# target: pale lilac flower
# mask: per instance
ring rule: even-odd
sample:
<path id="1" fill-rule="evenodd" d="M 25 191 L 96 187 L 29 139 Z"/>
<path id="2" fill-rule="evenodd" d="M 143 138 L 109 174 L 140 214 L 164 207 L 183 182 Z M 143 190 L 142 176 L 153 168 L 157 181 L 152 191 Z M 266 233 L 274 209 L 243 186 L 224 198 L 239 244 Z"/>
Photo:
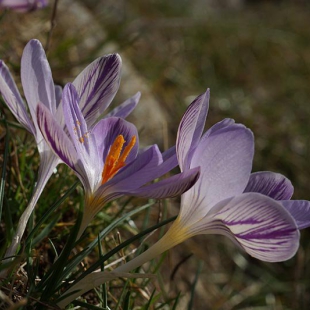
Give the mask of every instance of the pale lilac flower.
<path id="1" fill-rule="evenodd" d="M 0 7 L 11 9 L 20 12 L 25 12 L 32 11 L 46 7 L 48 4 L 48 0 L 0 0 Z"/>
<path id="2" fill-rule="evenodd" d="M 82 222 L 78 236 L 79 237 L 93 218 L 107 202 L 125 195 L 132 195 L 141 197 L 164 198 L 178 196 L 189 188 L 196 182 L 199 172 L 199 168 L 191 169 L 185 172 L 152 184 L 148 183 L 164 175 L 177 165 L 175 153 L 173 149 L 163 155 L 159 151 L 157 145 L 153 145 L 139 153 L 138 132 L 134 125 L 121 118 L 114 116 L 100 120 L 92 129 L 88 127 L 79 107 L 79 96 L 72 84 L 66 84 L 63 93 L 62 100 L 67 131 L 63 129 L 46 107 L 41 104 L 38 105 L 37 116 L 40 129 L 46 141 L 63 162 L 73 169 L 83 184 L 85 191 L 85 208 Z"/>
<path id="3" fill-rule="evenodd" d="M 183 117 L 179 126 L 177 142 L 177 154 L 180 167 L 183 172 L 191 168 L 200 167 L 201 171 L 200 177 L 196 184 L 181 196 L 181 208 L 178 216 L 164 237 L 145 252 L 126 264 L 115 269 L 115 272 L 127 272 L 139 266 L 172 247 L 195 235 L 202 234 L 220 234 L 226 236 L 250 255 L 264 261 L 274 262 L 287 260 L 295 254 L 299 245 L 299 232 L 298 227 L 294 219 L 281 203 L 273 198 L 282 197 L 288 198 L 290 190 L 287 188 L 283 191 L 278 181 L 278 189 L 267 184 L 267 176 L 260 186 L 255 181 L 255 173 L 250 179 L 254 149 L 254 141 L 252 132 L 242 124 L 237 124 L 231 119 L 225 119 L 212 127 L 202 136 L 208 109 L 209 91 L 195 99 Z M 258 193 L 259 191 L 270 194 L 271 197 Z M 257 192 L 244 192 L 247 188 Z"/>
<path id="4" fill-rule="evenodd" d="M 16 118 L 34 137 L 36 141 L 41 160 L 38 175 L 38 179 L 31 199 L 19 222 L 14 238 L 5 256 L 7 257 L 15 254 L 17 246 L 20 242 L 29 218 L 48 180 L 57 166 L 61 161 L 50 148 L 43 138 L 38 126 L 36 112 L 36 108 L 39 102 L 43 104 L 50 112 L 53 117 L 58 120 L 61 126 L 65 126 L 64 121 L 62 108 L 60 104 L 62 88 L 54 85 L 51 70 L 49 65 L 43 48 L 40 42 L 36 40 L 31 40 L 26 46 L 23 53 L 21 63 L 21 79 L 25 97 L 26 103 L 23 100 L 11 75 L 6 65 L 0 60 L 0 92 L 7 105 Z M 89 127 L 93 126 L 98 118 L 110 104 L 114 97 L 119 87 L 120 79 L 121 59 L 118 55 L 114 54 L 103 57 L 97 59 L 83 70 L 73 83 L 76 87 L 80 98 L 80 107 Z M 138 94 L 125 102 L 109 114 L 125 117 L 133 110 L 139 100 L 140 94 Z"/>

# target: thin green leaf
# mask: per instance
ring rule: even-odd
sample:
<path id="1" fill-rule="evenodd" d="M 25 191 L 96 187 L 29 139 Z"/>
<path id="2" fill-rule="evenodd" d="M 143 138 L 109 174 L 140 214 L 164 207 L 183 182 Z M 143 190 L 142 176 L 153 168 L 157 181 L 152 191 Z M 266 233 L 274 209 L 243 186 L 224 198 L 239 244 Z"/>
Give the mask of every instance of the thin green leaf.
<path id="1" fill-rule="evenodd" d="M 148 310 L 151 305 L 152 305 L 153 301 L 153 297 L 155 293 L 156 290 L 154 289 L 151 295 L 149 300 L 145 306 L 144 307 L 145 310 Z"/>
<path id="2" fill-rule="evenodd" d="M 203 264 L 203 262 L 201 261 L 199 261 L 197 272 L 196 271 L 194 282 L 191 287 L 191 295 L 190 300 L 188 304 L 188 310 L 192 310 L 193 309 L 193 305 L 194 301 L 195 290 L 199 277 L 200 274 L 202 270 Z"/>
<path id="3" fill-rule="evenodd" d="M 129 291 L 127 291 L 124 301 L 124 303 L 123 310 L 130 310 L 132 309 L 130 304 L 131 298 L 130 299 L 131 295 L 131 292 Z"/>
<path id="4" fill-rule="evenodd" d="M 106 283 L 105 283 L 101 285 L 101 293 L 102 305 L 103 309 L 108 310 L 109 308 L 107 302 L 107 290 Z M 97 243 L 98 241 L 99 255 L 101 257 L 103 256 L 103 252 L 102 245 L 100 239 L 98 234 Z M 101 266 L 101 271 L 104 271 L 104 262 Z"/>
<path id="5" fill-rule="evenodd" d="M 127 286 L 128 286 L 130 280 L 128 279 L 127 279 L 123 287 L 123 289 L 121 295 L 118 300 L 118 302 L 115 308 L 115 310 L 118 310 L 120 307 L 120 305 L 123 299 L 127 296 L 128 292 Z"/>
<path id="6" fill-rule="evenodd" d="M 0 187 L 0 220 L 1 222 L 3 203 L 4 197 L 4 193 L 6 178 L 6 168 L 8 160 L 9 148 L 9 132 L 8 128 L 7 123 L 8 122 L 4 121 L 6 130 L 5 138 L 4 147 L 3 159 L 1 176 Z"/>
<path id="7" fill-rule="evenodd" d="M 53 243 L 51 239 L 48 238 L 48 240 L 54 252 L 55 256 L 55 260 L 57 260 L 58 256 L 58 254 L 56 248 Z"/>
<path id="8" fill-rule="evenodd" d="M 173 306 L 171 310 L 177 310 L 177 307 L 179 300 L 181 296 L 181 292 L 179 292 L 176 298 Z"/>
<path id="9" fill-rule="evenodd" d="M 33 245 L 35 245 L 42 241 L 42 240 L 48 236 L 48 235 L 52 230 L 55 226 L 58 221 L 60 216 L 58 215 L 57 215 L 52 219 L 50 221 L 38 235 L 33 239 L 32 244 Z"/>

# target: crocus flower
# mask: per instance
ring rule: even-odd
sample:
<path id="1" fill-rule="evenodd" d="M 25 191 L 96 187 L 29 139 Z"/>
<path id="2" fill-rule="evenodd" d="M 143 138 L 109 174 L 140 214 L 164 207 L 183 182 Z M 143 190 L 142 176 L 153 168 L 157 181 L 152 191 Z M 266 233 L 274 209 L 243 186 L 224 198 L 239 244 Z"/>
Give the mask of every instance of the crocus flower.
<path id="1" fill-rule="evenodd" d="M 82 222 L 78 236 L 79 237 L 93 218 L 107 202 L 125 195 L 132 195 L 141 197 L 164 198 L 177 196 L 184 192 L 196 182 L 199 172 L 199 168 L 195 168 L 153 184 L 145 185 L 167 173 L 178 164 L 173 149 L 162 156 L 156 144 L 138 153 L 139 148 L 138 133 L 134 125 L 118 117 L 110 117 L 101 120 L 90 130 L 79 107 L 79 96 L 73 84 L 67 84 L 63 90 L 62 100 L 67 131 L 63 129 L 50 112 L 44 105 L 39 104 L 37 110 L 37 118 L 40 129 L 46 141 L 63 162 L 73 169 L 83 184 L 85 191 L 85 208 Z"/>
<path id="2" fill-rule="evenodd" d="M 46 7 L 48 5 L 48 1 L 46 0 L 0 0 L 0 7 L 11 9 L 20 12 L 25 12 L 32 11 Z"/>
<path id="3" fill-rule="evenodd" d="M 60 104 L 61 98 L 61 88 L 54 85 L 50 68 L 43 48 L 39 41 L 35 40 L 31 40 L 26 46 L 23 53 L 21 63 L 21 79 L 26 101 L 26 105 L 23 100 L 11 75 L 6 65 L 0 60 L 0 92 L 7 105 L 16 118 L 35 138 L 40 156 L 41 162 L 39 169 L 37 182 L 31 199 L 19 222 L 14 238 L 5 256 L 8 257 L 14 255 L 22 237 L 29 218 L 48 180 L 57 166 L 61 161 L 50 148 L 43 138 L 38 126 L 36 111 L 37 103 L 42 103 L 59 122 L 64 127 L 64 121 L 62 108 Z M 118 89 L 120 80 L 121 59 L 118 55 L 114 54 L 103 57 L 97 59 L 83 70 L 73 82 L 77 89 L 80 100 L 80 107 L 89 127 L 93 126 L 98 118 L 110 104 Z M 140 94 L 137 94 L 112 111 L 109 115 L 115 115 L 119 117 L 126 117 L 134 108 L 138 101 Z M 27 105 L 30 112 L 30 116 L 27 111 Z"/>
<path id="4" fill-rule="evenodd" d="M 270 197 L 278 201 L 290 214 L 294 219 L 297 225 L 299 230 L 310 227 L 310 202 L 306 200 L 291 200 L 294 190 L 293 186 L 290 180 L 281 174 L 267 171 L 257 172 L 251 174 L 249 181 L 244 191 L 245 192 L 256 192 Z"/>
<path id="5" fill-rule="evenodd" d="M 181 171 L 185 172 L 199 166 L 201 170 L 200 178 L 190 189 L 181 196 L 181 208 L 178 216 L 164 236 L 156 243 L 147 250 L 127 263 L 113 270 L 114 274 L 129 272 L 151 260 L 165 251 L 193 236 L 200 234 L 216 234 L 225 235 L 241 248 L 254 257 L 264 261 L 274 262 L 287 260 L 295 254 L 299 245 L 299 229 L 298 221 L 293 218 L 283 205 L 287 204 L 294 206 L 288 200 L 293 192 L 290 183 L 285 177 L 275 173 L 267 172 L 251 174 L 254 146 L 253 135 L 251 131 L 241 124 L 237 124 L 231 119 L 226 119 L 214 125 L 202 135 L 209 104 L 209 90 L 195 99 L 189 107 L 182 119 L 178 131 L 177 146 L 177 155 Z M 112 279 L 104 272 L 94 272 L 86 276 L 67 290 L 64 294 L 72 294 L 58 303 L 59 307 L 64 307 L 77 297 L 95 287 L 94 283 L 100 285 Z M 306 212 L 305 202 L 299 202 L 300 209 Z M 286 199 L 285 202 L 275 199 Z"/>
<path id="6" fill-rule="evenodd" d="M 181 207 L 179 215 L 162 239 L 145 252 L 126 264 L 117 268 L 114 272 L 125 272 L 133 269 L 166 250 L 193 236 L 200 234 L 218 234 L 225 235 L 250 255 L 264 261 L 274 262 L 287 260 L 295 254 L 299 245 L 299 232 L 298 227 L 294 219 L 281 203 L 271 197 L 277 198 L 277 190 L 270 197 L 258 192 L 246 192 L 255 188 L 254 184 L 255 174 L 250 179 L 254 149 L 254 142 L 252 132 L 244 126 L 236 123 L 231 119 L 225 119 L 212 127 L 202 136 L 208 107 L 209 91 L 197 98 L 190 106 L 183 117 L 179 126 L 177 142 L 177 154 L 181 171 L 186 171 L 191 168 L 201 167 L 201 175 L 197 183 L 181 197 Z"/>

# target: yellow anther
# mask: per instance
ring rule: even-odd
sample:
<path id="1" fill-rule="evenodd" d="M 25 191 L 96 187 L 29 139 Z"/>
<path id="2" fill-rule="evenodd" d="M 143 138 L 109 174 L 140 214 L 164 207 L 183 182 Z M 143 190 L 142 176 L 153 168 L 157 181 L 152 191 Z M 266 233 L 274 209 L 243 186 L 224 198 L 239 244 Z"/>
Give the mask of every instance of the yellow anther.
<path id="1" fill-rule="evenodd" d="M 125 163 L 125 162 L 132 149 L 136 142 L 136 138 L 134 135 L 131 139 L 130 143 L 126 146 L 118 161 L 119 162 L 120 162 L 124 163 L 125 166 Z"/>
<path id="2" fill-rule="evenodd" d="M 121 168 L 125 166 L 125 161 L 136 142 L 136 138 L 137 137 L 133 136 L 130 142 L 125 148 L 122 153 L 123 146 L 126 142 L 123 136 L 119 134 L 111 146 L 105 162 L 104 167 L 102 174 L 102 184 L 103 184 L 112 178 Z"/>

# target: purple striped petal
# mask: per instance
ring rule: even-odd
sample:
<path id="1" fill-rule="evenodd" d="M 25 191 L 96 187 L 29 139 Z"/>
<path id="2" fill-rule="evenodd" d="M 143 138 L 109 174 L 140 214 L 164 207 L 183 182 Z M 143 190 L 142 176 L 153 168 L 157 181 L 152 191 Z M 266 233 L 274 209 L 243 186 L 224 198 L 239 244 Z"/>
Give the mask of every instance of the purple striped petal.
<path id="1" fill-rule="evenodd" d="M 253 133 L 241 124 L 235 124 L 230 126 L 219 129 L 199 143 L 193 156 L 191 164 L 191 168 L 201 166 L 201 175 L 197 183 L 187 192 L 182 197 L 182 202 L 181 213 L 182 217 L 196 219 L 200 218 L 207 214 L 212 207 L 221 200 L 241 194 L 244 190 L 248 181 L 252 167 L 252 163 L 254 148 Z"/>
<path id="2" fill-rule="evenodd" d="M 288 200 L 292 197 L 294 190 L 293 186 L 290 180 L 284 176 L 278 173 L 268 172 L 257 172 L 251 174 L 249 181 L 244 192 L 255 192 L 263 194 L 272 198 L 276 200 Z"/>
<path id="3" fill-rule="evenodd" d="M 116 117 L 125 118 L 134 110 L 138 103 L 141 96 L 141 93 L 139 92 L 132 97 L 128 99 L 120 105 L 115 108 L 109 113 L 105 116 L 105 118 L 112 117 Z"/>
<path id="4" fill-rule="evenodd" d="M 191 104 L 185 113 L 179 125 L 176 145 L 177 151 L 178 160 L 181 171 L 189 168 L 191 158 L 190 157 L 191 151 L 195 149 L 199 142 L 201 136 L 204 129 L 206 117 L 208 111 L 209 103 L 209 89 L 206 92 L 196 98 Z"/>
<path id="5" fill-rule="evenodd" d="M 0 59 L 0 92 L 5 102 L 18 121 L 30 132 L 36 137 L 36 131 L 34 126 L 28 115 L 25 105 L 22 99 L 15 83 L 6 65 Z"/>
<path id="6" fill-rule="evenodd" d="M 298 229 L 303 229 L 309 227 L 310 227 L 310 203 L 309 201 L 301 200 L 290 200 L 286 201 L 280 201 L 280 202 L 291 215 L 294 219 L 295 220 L 298 227 Z"/>
<path id="7" fill-rule="evenodd" d="M 37 107 L 37 114 L 38 126 L 43 136 L 48 144 L 60 159 L 73 169 L 76 161 L 77 161 L 77 155 L 74 147 L 71 141 L 68 136 L 64 133 L 63 129 L 55 120 L 51 113 L 44 105 L 39 103 Z"/>
<path id="8" fill-rule="evenodd" d="M 190 169 L 182 173 L 178 174 L 166 179 L 156 183 L 146 186 L 140 188 L 132 191 L 126 192 L 127 195 L 132 195 L 140 197 L 149 198 L 153 198 L 158 199 L 175 197 L 180 195 L 185 192 L 193 186 L 197 181 L 199 177 L 200 171 L 199 167 L 198 168 Z"/>
<path id="9" fill-rule="evenodd" d="M 65 87 L 63 91 L 62 101 L 66 125 L 77 152 L 79 160 L 75 165 L 75 169 L 79 175 L 87 191 L 94 191 L 101 178 L 101 174 L 97 172 L 102 170 L 103 164 L 102 160 L 99 156 L 97 145 L 93 133 L 89 132 L 84 118 L 79 107 L 78 95 L 73 84 L 68 83 Z"/>
<path id="10" fill-rule="evenodd" d="M 66 125 L 77 151 L 82 154 L 80 155 L 87 154 L 87 160 L 90 156 L 94 155 L 95 157 L 91 159 L 95 160 L 97 156 L 96 157 L 97 150 L 94 139 L 90 134 L 88 130 L 87 125 L 79 107 L 79 100 L 78 95 L 73 84 L 68 83 L 65 87 L 63 91 L 63 104 L 64 116 L 66 121 Z"/>
<path id="11" fill-rule="evenodd" d="M 39 102 L 43 104 L 54 114 L 56 110 L 55 89 L 53 80 L 51 70 L 41 43 L 37 40 L 30 40 L 26 46 L 23 53 L 21 63 L 21 78 L 24 92 L 33 120 L 36 121 L 36 107 Z"/>
<path id="12" fill-rule="evenodd" d="M 73 83 L 80 97 L 80 108 L 89 127 L 93 126 L 99 115 L 103 113 L 112 101 L 119 87 L 120 81 L 121 59 L 118 54 L 112 54 L 97 59 L 85 68 L 78 76 Z"/>
<path id="13" fill-rule="evenodd" d="M 95 126 L 92 131 L 96 139 L 96 143 L 98 148 L 98 151 L 103 162 L 105 161 L 111 146 L 114 142 L 118 135 L 122 135 L 126 141 L 123 147 L 123 150 L 130 142 L 133 136 L 137 137 L 136 138 L 136 142 L 128 156 L 126 160 L 126 164 L 130 162 L 136 158 L 138 152 L 139 144 L 138 132 L 135 126 L 128 122 L 123 119 L 115 117 L 111 117 L 109 118 L 105 118 L 99 121 Z"/>
<path id="14" fill-rule="evenodd" d="M 222 234 L 239 243 L 248 254 L 263 261 L 274 262 L 285 261 L 295 255 L 299 245 L 299 231 L 294 220 L 291 216 L 280 203 L 266 196 L 256 193 L 246 193 L 231 199 L 221 201 L 211 212 L 206 218 L 197 223 L 191 230 L 195 231 L 195 234 L 199 233 L 212 234 Z"/>

